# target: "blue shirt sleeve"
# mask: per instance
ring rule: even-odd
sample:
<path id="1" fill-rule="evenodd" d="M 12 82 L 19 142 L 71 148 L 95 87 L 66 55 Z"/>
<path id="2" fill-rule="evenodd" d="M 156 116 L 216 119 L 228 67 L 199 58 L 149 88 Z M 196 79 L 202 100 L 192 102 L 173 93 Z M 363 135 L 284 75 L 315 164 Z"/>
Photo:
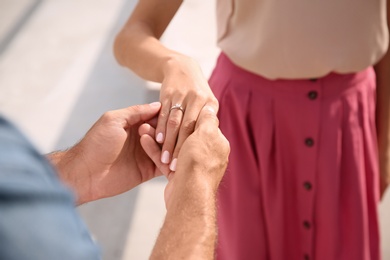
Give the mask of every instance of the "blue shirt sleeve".
<path id="1" fill-rule="evenodd" d="M 59 259 L 69 260 L 78 259 L 100 259 L 100 253 L 98 248 L 92 240 L 88 231 L 78 215 L 74 207 L 74 199 L 71 193 L 61 183 L 52 167 L 13 126 L 0 116 L 0 259 L 15 260 L 27 259 L 32 260 Z"/>

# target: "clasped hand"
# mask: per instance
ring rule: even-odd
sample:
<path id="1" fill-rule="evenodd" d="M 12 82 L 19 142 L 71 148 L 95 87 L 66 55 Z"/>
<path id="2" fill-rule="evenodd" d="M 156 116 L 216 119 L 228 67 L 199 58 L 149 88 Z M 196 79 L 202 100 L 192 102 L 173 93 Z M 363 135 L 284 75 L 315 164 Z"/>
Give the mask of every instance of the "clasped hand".
<path id="1" fill-rule="evenodd" d="M 218 111 L 218 102 L 211 90 L 197 62 L 190 58 L 182 55 L 175 55 L 175 57 L 169 60 L 165 66 L 165 71 L 160 93 L 160 100 L 162 105 L 157 124 L 155 134 L 156 141 L 162 145 L 161 162 L 168 165 L 172 171 L 176 171 L 177 157 L 185 141 L 194 131 L 199 114 L 203 107 L 207 105 L 215 111 Z"/>
<path id="2" fill-rule="evenodd" d="M 194 127 L 195 131 L 183 144 L 182 150 L 178 155 L 177 171 L 173 175 L 167 164 L 161 163 L 161 146 L 154 141 L 156 120 L 161 104 L 157 102 L 150 104 L 134 106 L 105 113 L 92 127 L 81 141 L 67 151 L 54 153 L 48 156 L 58 170 L 60 178 L 73 189 L 77 196 L 77 203 L 79 204 L 103 198 L 114 196 L 129 190 L 146 181 L 163 174 L 169 177 L 170 183 L 178 176 L 190 177 L 193 165 L 200 165 L 207 170 L 203 172 L 209 184 L 216 189 L 222 177 L 226 167 L 229 150 L 228 142 L 218 129 L 218 120 L 212 107 L 204 106 Z M 175 187 L 171 183 L 166 190 L 166 203 L 169 199 L 169 193 Z"/>

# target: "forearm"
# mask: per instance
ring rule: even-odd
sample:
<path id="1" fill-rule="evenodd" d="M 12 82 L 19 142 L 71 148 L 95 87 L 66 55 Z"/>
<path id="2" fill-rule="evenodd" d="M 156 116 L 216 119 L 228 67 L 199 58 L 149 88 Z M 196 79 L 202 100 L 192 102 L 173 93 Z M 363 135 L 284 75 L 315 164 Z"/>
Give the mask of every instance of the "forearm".
<path id="1" fill-rule="evenodd" d="M 180 0 L 173 0 L 168 2 L 164 1 L 139 1 L 139 2 L 132 15 L 116 38 L 114 46 L 114 52 L 117 60 L 121 65 L 129 68 L 141 77 L 147 80 L 158 82 L 162 82 L 164 75 L 164 71 L 168 62 L 182 56 L 178 53 L 165 47 L 159 40 L 161 36 L 179 7 L 182 1 Z"/>
<path id="2" fill-rule="evenodd" d="M 380 181 L 381 187 L 381 197 L 390 182 L 390 113 L 390 54 L 389 50 L 382 59 L 375 67 L 376 74 L 377 80 L 377 95 L 376 118 L 376 123 L 378 139 L 378 145 L 380 169 L 381 177 Z M 387 16 L 389 16 L 390 11 L 389 5 L 387 8 Z M 388 18 L 388 25 L 389 23 L 389 17 Z"/>
<path id="3" fill-rule="evenodd" d="M 375 69 L 377 76 L 377 128 L 379 144 L 379 151 L 384 153 L 381 154 L 386 154 L 389 147 L 390 141 L 390 122 L 389 118 L 390 112 L 390 52 L 388 52 L 384 58 L 375 66 Z"/>
<path id="4" fill-rule="evenodd" d="M 65 159 L 67 157 L 66 152 L 67 151 L 56 151 L 46 155 L 46 157 L 54 167 L 57 170 L 58 176 L 62 182 L 63 182 L 69 186 L 71 186 L 71 183 L 69 171 L 67 170 L 65 166 L 70 164 L 68 163 L 64 164 L 64 161 L 70 161 Z"/>
<path id="5" fill-rule="evenodd" d="M 377 76 L 377 104 L 376 115 L 378 142 L 379 156 L 381 171 L 381 181 L 382 186 L 389 182 L 389 173 L 387 168 L 390 161 L 390 105 L 390 55 L 389 51 L 385 56 L 375 67 L 376 72 Z"/>
<path id="6" fill-rule="evenodd" d="M 188 181 L 183 185 L 177 182 L 175 185 L 178 189 L 171 195 L 172 199 L 168 205 L 166 218 L 163 226 L 152 253 L 151 259 L 213 259 L 217 235 L 216 222 L 216 215 L 215 200 L 216 188 L 211 186 L 204 180 L 194 180 Z M 203 176 L 199 173 L 198 176 Z"/>

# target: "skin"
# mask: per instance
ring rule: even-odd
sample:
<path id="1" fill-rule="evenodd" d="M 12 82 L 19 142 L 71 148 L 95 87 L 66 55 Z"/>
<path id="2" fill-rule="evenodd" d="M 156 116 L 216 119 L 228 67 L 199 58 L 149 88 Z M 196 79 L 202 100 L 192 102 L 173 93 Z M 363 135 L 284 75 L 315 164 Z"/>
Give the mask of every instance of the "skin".
<path id="1" fill-rule="evenodd" d="M 150 120 L 157 115 L 161 105 L 158 102 L 150 105 L 135 106 L 113 111 L 106 112 L 94 125 L 80 142 L 66 151 L 51 153 L 48 157 L 58 170 L 60 179 L 69 186 L 71 187 L 77 196 L 77 205 L 103 198 L 114 196 L 129 190 L 140 184 L 157 176 L 161 175 L 161 171 L 169 172 L 168 167 L 158 169 L 154 163 L 144 151 L 139 140 L 138 128 L 145 121 Z"/>
<path id="2" fill-rule="evenodd" d="M 161 107 L 160 103 L 153 103 L 107 112 L 99 119 L 80 142 L 68 150 L 47 155 L 49 159 L 57 169 L 61 180 L 73 189 L 78 198 L 78 204 L 116 195 L 131 189 L 144 182 L 162 174 L 166 175 L 169 181 L 165 191 L 165 200 L 167 213 L 165 221 L 152 253 L 151 259 L 213 259 L 216 240 L 216 218 L 215 199 L 218 186 L 226 169 L 229 151 L 229 144 L 218 128 L 219 123 L 214 109 L 207 105 L 202 109 L 193 132 L 184 143 L 181 151 L 178 156 L 177 172 L 171 172 L 166 164 L 161 163 L 161 145 L 154 140 L 155 130 L 155 119 Z"/>
<path id="3" fill-rule="evenodd" d="M 150 259 L 213 259 L 217 234 L 216 229 L 216 212 L 215 201 L 217 189 L 226 168 L 229 148 L 227 140 L 223 137 L 218 128 L 218 120 L 213 109 L 205 107 L 201 112 L 194 132 L 184 143 L 178 158 L 177 171 L 169 173 L 168 178 L 169 182 L 165 191 L 165 199 L 167 210 L 166 218 Z M 149 155 L 155 160 L 159 160 L 160 149 L 153 139 L 155 129 L 147 130 L 140 128 L 140 132 L 149 132 L 141 137 L 141 142 L 151 148 L 147 150 Z"/>
<path id="4" fill-rule="evenodd" d="M 217 111 L 218 107 L 218 102 L 214 96 L 197 62 L 191 58 L 164 47 L 158 40 L 182 3 L 181 0 L 164 1 L 154 0 L 140 0 L 126 24 L 118 35 L 114 45 L 115 56 L 120 64 L 129 68 L 144 79 L 162 83 L 160 95 L 162 106 L 158 119 L 155 136 L 156 141 L 162 144 L 162 151 L 161 162 L 170 165 L 171 170 L 175 171 L 176 160 L 183 143 L 193 131 L 201 109 L 207 104 Z M 184 113 L 178 109 L 170 110 L 175 104 L 181 104 L 185 111 Z"/>
<path id="5" fill-rule="evenodd" d="M 380 177 L 380 195 L 382 199 L 388 186 L 390 182 L 390 111 L 390 54 L 389 50 L 381 60 L 375 67 L 376 74 L 377 78 L 377 94 L 376 121 L 378 140 L 379 157 Z M 390 9 L 390 1 L 387 1 L 387 20 L 388 26 L 390 25 L 389 21 Z"/>

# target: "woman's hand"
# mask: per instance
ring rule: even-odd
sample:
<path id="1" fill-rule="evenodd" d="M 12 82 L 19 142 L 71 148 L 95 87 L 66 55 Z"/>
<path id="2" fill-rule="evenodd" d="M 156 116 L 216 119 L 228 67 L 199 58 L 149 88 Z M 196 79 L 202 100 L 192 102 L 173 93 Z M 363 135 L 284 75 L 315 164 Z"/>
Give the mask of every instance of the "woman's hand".
<path id="1" fill-rule="evenodd" d="M 188 57 L 180 55 L 175 55 L 168 60 L 164 69 L 164 81 L 163 79 L 160 95 L 160 100 L 162 107 L 158 119 L 155 138 L 158 143 L 162 144 L 162 149 L 161 162 L 169 165 L 172 171 L 176 170 L 177 157 L 183 143 L 194 130 L 199 114 L 203 107 L 207 104 L 212 107 L 215 111 L 218 111 L 218 102 L 214 96 L 198 64 L 192 59 Z"/>
<path id="2" fill-rule="evenodd" d="M 216 112 L 218 108 L 218 103 L 211 91 L 205 78 L 198 64 L 192 59 L 166 47 L 158 41 L 183 1 L 179 0 L 162 1 L 158 0 L 149 0 L 147 1 L 139 1 L 130 17 L 116 38 L 114 48 L 116 58 L 120 64 L 127 67 L 144 79 L 162 83 L 160 98 L 162 108 L 158 121 L 155 138 L 162 146 L 161 162 L 169 166 L 174 171 L 176 167 L 176 159 L 179 151 L 185 139 L 192 133 L 200 111 L 207 102 Z"/>
<path id="3" fill-rule="evenodd" d="M 167 209 L 171 203 L 173 192 L 175 200 L 184 200 L 183 195 L 196 189 L 195 194 L 206 194 L 204 190 L 208 190 L 215 194 L 227 166 L 230 150 L 229 143 L 218 128 L 219 122 L 213 108 L 207 104 L 200 112 L 194 131 L 184 143 L 183 148 L 178 155 L 178 167 L 177 172 L 167 172 L 160 160 L 161 148 L 152 138 L 155 134 L 155 129 L 150 125 L 146 123 L 140 126 L 139 133 L 141 137 L 140 142 L 146 153 L 150 158 L 168 179 L 169 182 L 166 187 L 164 197 Z M 211 195 L 207 197 L 211 200 Z"/>

